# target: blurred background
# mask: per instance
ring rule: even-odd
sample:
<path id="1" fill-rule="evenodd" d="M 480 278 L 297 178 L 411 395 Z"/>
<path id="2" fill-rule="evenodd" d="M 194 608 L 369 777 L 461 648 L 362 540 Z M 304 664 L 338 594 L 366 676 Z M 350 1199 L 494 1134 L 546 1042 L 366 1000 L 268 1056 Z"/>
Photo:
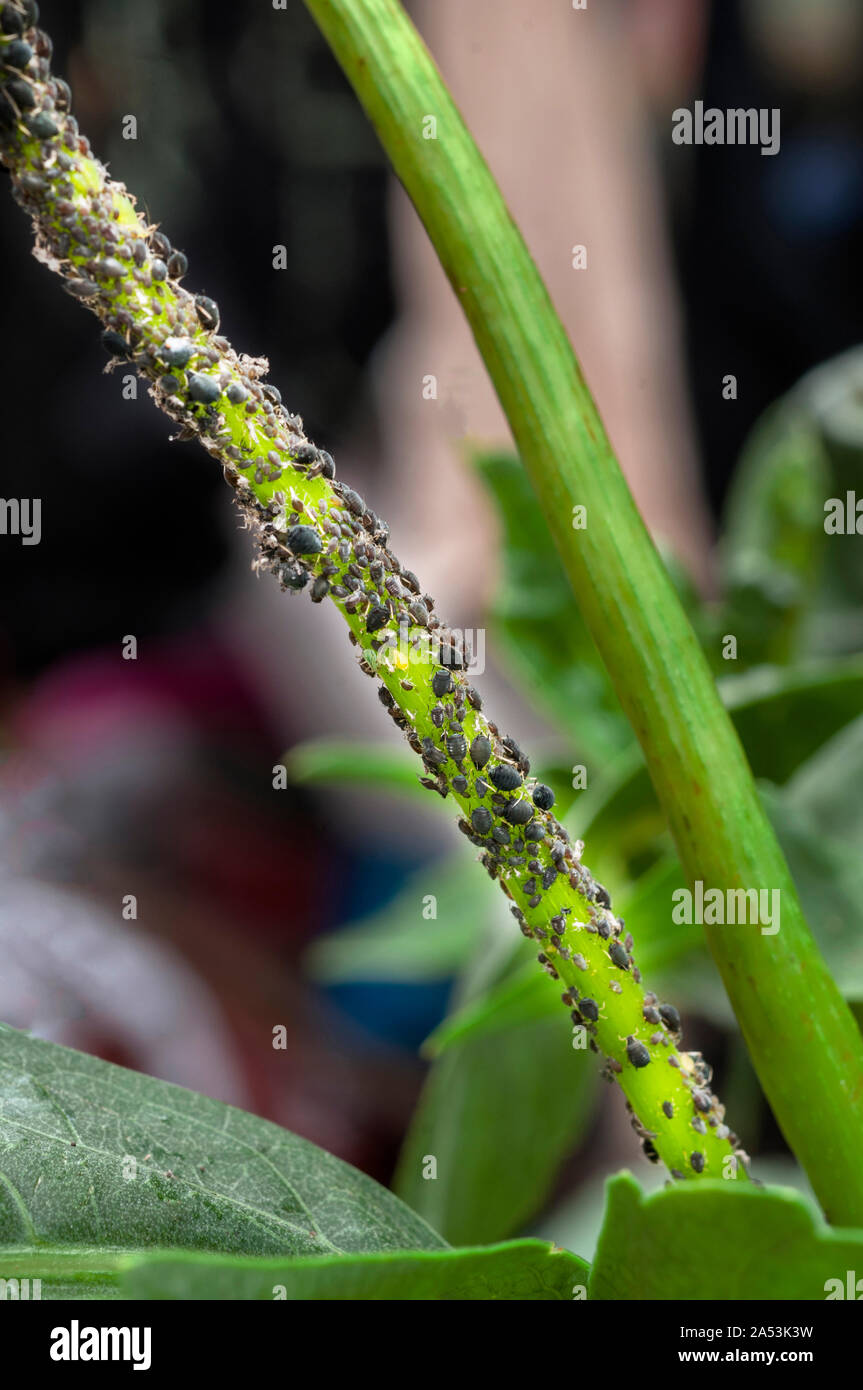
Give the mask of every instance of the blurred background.
<path id="1" fill-rule="evenodd" d="M 503 901 L 469 861 L 446 808 L 417 796 L 412 761 L 381 719 L 373 685 L 354 669 L 338 616 L 258 580 L 219 471 L 195 445 L 177 442 L 145 393 L 128 400 L 121 371 L 105 376 L 96 324 L 31 257 L 29 228 L 9 197 L 0 215 L 4 401 L 0 496 L 42 499 L 41 544 L 0 537 L 0 1018 L 50 1038 L 226 1099 L 284 1124 L 388 1182 L 398 1164 L 400 1190 L 452 1239 L 486 1239 L 524 1228 L 563 1198 L 590 1224 L 597 1178 L 621 1162 L 661 1182 L 641 1159 L 618 1096 L 597 1095 L 594 1064 L 572 1054 L 539 972 L 534 1011 L 514 1022 L 523 962 Z M 860 479 L 861 375 L 863 219 L 863 7 L 855 0 L 622 0 L 575 11 L 561 0 L 417 0 L 410 8 L 506 195 L 568 328 L 644 517 L 664 552 L 718 675 L 725 676 L 795 868 L 822 909 L 829 881 L 828 934 L 856 983 L 857 850 L 832 794 L 860 751 L 860 563 L 851 536 L 823 548 L 823 500 Z M 346 83 L 299 0 L 284 11 L 217 0 L 44 0 L 42 11 L 83 132 L 191 263 L 187 284 L 216 298 L 236 349 L 267 356 L 284 400 L 392 528 L 392 544 L 455 626 L 489 629 L 483 692 L 499 723 L 528 746 L 588 846 L 586 860 L 630 912 L 638 946 L 686 1010 L 687 1042 L 713 1059 L 732 1122 L 768 1168 L 786 1155 L 698 941 L 668 937 L 674 861 L 636 751 L 569 599 L 516 466 L 502 416 L 452 294 Z M 671 112 L 693 104 L 781 109 L 781 148 L 674 145 Z M 472 1154 L 446 1182 L 417 1182 L 417 1154 L 451 1155 L 467 1138 Z M 419 1047 L 453 1009 L 475 1029 L 437 1049 Z M 807 826 L 833 818 L 836 844 L 814 865 Z M 721 637 L 741 639 L 734 675 L 721 662 Z M 524 1164 L 506 1119 L 509 1105 L 522 1116 Z M 572 765 L 587 768 L 587 791 L 572 789 Z M 546 1083 L 537 1091 L 535 1059 L 546 1049 Z M 794 383 L 840 353 L 840 366 Z M 279 763 L 290 769 L 287 788 L 272 785 Z"/>

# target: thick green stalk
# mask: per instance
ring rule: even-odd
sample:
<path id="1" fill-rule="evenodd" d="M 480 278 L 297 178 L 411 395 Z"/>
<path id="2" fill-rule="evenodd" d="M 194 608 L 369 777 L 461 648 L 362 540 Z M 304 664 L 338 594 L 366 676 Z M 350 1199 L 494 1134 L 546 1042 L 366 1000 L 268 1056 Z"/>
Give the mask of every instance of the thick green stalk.
<path id="1" fill-rule="evenodd" d="M 706 934 L 769 1102 L 831 1220 L 842 1225 L 863 1223 L 863 1039 L 805 923 L 789 870 L 760 803 L 742 748 L 717 695 L 709 669 L 632 499 L 570 345 L 531 257 L 427 50 L 397 0 L 305 0 L 343 67 L 423 221 L 471 326 L 582 610 L 642 748 L 691 883 L 702 880 L 706 890 L 779 890 L 782 929 L 772 936 L 755 927 L 705 926 Z M 586 528 L 573 530 L 574 507 L 586 507 Z M 436 138 L 429 138 L 428 116 L 436 118 Z"/>
<path id="2" fill-rule="evenodd" d="M 69 90 L 50 74 L 47 43 L 37 30 L 26 33 L 36 55 L 6 85 L 8 110 L 0 106 L 0 156 L 11 172 L 14 196 L 34 220 L 38 255 L 104 323 L 103 342 L 115 360 L 131 360 L 159 405 L 220 462 L 259 547 L 259 565 L 276 573 L 288 589 L 309 589 L 313 601 L 332 600 L 347 624 L 362 670 L 379 678 L 382 702 L 424 763 L 426 785 L 457 802 L 460 826 L 481 851 L 482 864 L 503 888 L 524 934 L 542 942 L 541 964 L 562 981 L 579 1040 L 607 1053 L 609 1073 L 623 1088 L 643 1142 L 680 1178 L 727 1176 L 739 1170 L 722 1108 L 709 1089 L 709 1070 L 697 1055 L 677 1051 L 675 1011 L 661 1012 L 653 995 L 646 995 L 623 924 L 612 913 L 607 895 L 581 863 L 581 843 L 572 844 L 551 813 L 552 794 L 529 779 L 527 759 L 483 714 L 480 697 L 467 680 L 450 633 L 434 614 L 434 604 L 388 548 L 386 526 L 351 489 L 336 481 L 332 457 L 306 440 L 300 419 L 285 412 L 276 389 L 260 384 L 268 364 L 238 355 L 218 332 L 218 307 L 180 287 L 185 261 L 137 212 L 133 200 L 93 156 L 68 112 Z M 0 20 L 24 6 L 0 0 Z M 0 71 L 9 43 L 2 41 Z"/>

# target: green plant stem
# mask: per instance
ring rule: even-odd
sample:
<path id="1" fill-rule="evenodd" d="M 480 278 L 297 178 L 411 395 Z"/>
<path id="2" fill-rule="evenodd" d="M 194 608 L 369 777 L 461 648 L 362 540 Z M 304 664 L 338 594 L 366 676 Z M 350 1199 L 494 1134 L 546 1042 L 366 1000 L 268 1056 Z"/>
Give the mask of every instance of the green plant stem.
<path id="1" fill-rule="evenodd" d="M 26 67 L 28 122 L 16 118 L 0 131 L 0 155 L 11 173 L 14 196 L 33 219 L 38 255 L 102 321 L 114 361 L 131 360 L 159 406 L 181 425 L 181 438 L 197 438 L 220 463 L 259 546 L 258 566 L 275 572 L 289 589 L 309 588 L 313 601 L 331 600 L 345 620 L 364 673 L 378 676 L 383 704 L 424 762 L 427 784 L 456 802 L 462 830 L 476 843 L 488 873 L 499 881 L 525 934 L 542 942 L 541 963 L 565 985 L 570 1008 L 578 1000 L 576 1041 L 603 1050 L 637 1118 L 640 1133 L 675 1174 L 692 1181 L 702 1170 L 709 1178 L 738 1172 L 732 1138 L 698 1059 L 676 1049 L 670 1029 L 644 1017 L 654 997 L 645 993 L 628 938 L 581 859 L 581 844 L 572 844 L 549 810 L 534 806 L 526 761 L 503 741 L 462 671 L 439 663 L 452 649 L 451 635 L 417 593 L 419 586 L 388 549 L 386 527 L 356 494 L 335 479 L 331 457 L 307 441 L 301 426 L 261 384 L 267 363 L 238 356 L 217 330 L 217 306 L 189 293 L 175 279 L 183 267 L 164 259 L 171 249 L 138 213 L 125 187 L 111 180 L 66 112 L 67 94 L 53 79 L 38 30 L 27 35 L 38 56 Z M 478 736 L 489 741 L 490 754 L 480 773 L 457 739 L 471 745 Z M 487 784 L 505 767 L 518 785 L 502 794 Z M 643 1047 L 636 1064 L 626 1041 L 631 1038 Z M 521 821 L 515 803 L 529 812 L 530 824 Z M 10 9 L 13 0 L 0 0 L 0 15 Z M 448 690 L 432 687 L 447 676 Z"/>
<path id="2" fill-rule="evenodd" d="M 305 0 L 346 73 L 424 224 L 470 324 L 584 615 L 642 748 L 689 879 L 711 889 L 764 889 L 780 891 L 781 931 L 765 936 L 758 927 L 705 926 L 706 935 L 761 1081 L 784 1135 L 805 1168 L 829 1219 L 838 1224 L 863 1224 L 863 1040 L 805 922 L 788 868 L 761 805 L 744 753 L 716 692 L 710 671 L 629 492 L 567 337 L 519 231 L 420 37 L 396 0 Z M 586 529 L 572 529 L 575 506 L 586 507 Z M 436 117 L 436 138 L 425 138 L 427 116 Z"/>

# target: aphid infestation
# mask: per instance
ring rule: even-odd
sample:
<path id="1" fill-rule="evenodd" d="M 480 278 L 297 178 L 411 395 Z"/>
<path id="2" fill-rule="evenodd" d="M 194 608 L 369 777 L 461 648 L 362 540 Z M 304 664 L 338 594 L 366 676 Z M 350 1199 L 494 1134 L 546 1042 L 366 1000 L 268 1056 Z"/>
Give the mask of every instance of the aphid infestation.
<path id="1" fill-rule="evenodd" d="M 0 498 L 0 556 L 86 634 L 89 612 L 57 547 L 58 524 L 81 552 L 94 604 L 109 616 L 102 651 L 71 683 L 89 724 L 26 677 L 9 707 L 0 759 L 0 949 L 10 946 L 22 1011 L 0 979 L 0 1286 L 42 1275 L 54 1294 L 90 1281 L 105 1297 L 822 1298 L 835 1275 L 863 1259 L 863 1039 L 855 1012 L 860 977 L 859 837 L 852 790 L 861 759 L 853 534 L 832 546 L 821 494 L 845 495 L 863 453 L 854 353 L 768 399 L 779 403 L 741 457 L 715 556 L 663 525 L 634 462 L 649 455 L 682 468 L 689 427 L 662 312 L 615 325 L 627 389 L 593 383 L 595 326 L 624 308 L 644 284 L 667 307 L 674 275 L 636 273 L 620 242 L 590 220 L 625 183 L 572 156 L 581 208 L 591 214 L 550 296 L 535 266 L 554 262 L 536 211 L 541 163 L 525 171 L 514 147 L 512 215 L 401 0 L 305 0 L 313 63 L 295 41 L 298 6 L 236 12 L 229 36 L 210 24 L 197 82 L 213 90 L 212 130 L 199 175 L 189 67 L 182 108 L 124 82 L 193 52 L 182 22 L 207 0 L 177 0 L 170 26 L 160 4 L 149 66 L 139 42 L 152 17 L 134 0 L 54 35 L 73 88 L 53 73 L 50 1 L 0 0 L 0 157 L 15 201 L 6 220 L 35 257 L 10 295 L 8 380 L 14 482 L 43 498 Z M 607 75 L 597 43 L 620 51 L 596 14 L 537 12 L 518 39 Z M 427 236 L 459 330 L 489 377 L 461 383 L 411 238 Z M 379 217 L 394 172 L 421 219 L 385 236 Z M 729 419 L 759 413 L 752 373 L 724 378 Z M 637 88 L 602 159 L 633 161 Z M 322 216 L 347 189 L 375 244 Z M 495 446 L 473 426 L 490 383 L 508 443 Z M 41 325 L 36 425 L 24 364 L 29 324 Z M 112 1009 L 140 1050 L 114 1053 L 95 1027 Z M 288 53 L 291 111 L 268 106 L 271 71 Z M 690 166 L 639 171 L 634 206 Z M 178 1076 L 160 1054 L 165 1039 L 189 1065 L 185 1092 L 146 1075 Z M 303 146 L 318 118 L 334 121 L 320 169 Z M 50 332 L 50 299 L 81 336 L 73 352 Z M 508 0 L 499 17 L 503 53 L 529 0 Z M 501 56 L 466 43 L 480 87 Z M 456 0 L 413 16 L 446 35 Z M 339 163 L 368 119 L 380 169 L 360 144 Z M 231 195 L 236 241 L 223 240 L 218 210 Z M 279 176 L 279 148 L 290 132 L 295 178 Z M 79 997 L 62 992 L 87 939 Z M 582 83 L 557 106 L 587 116 Z M 124 585 L 133 577 L 148 606 L 132 609 Z M 43 977 L 54 1041 L 36 1008 Z M 729 904 L 728 922 L 701 911 L 708 900 Z M 110 475 L 95 466 L 94 441 L 110 453 Z"/>
<path id="2" fill-rule="evenodd" d="M 257 547 L 257 564 L 293 592 L 309 589 L 314 602 L 329 598 L 344 616 L 362 671 L 379 679 L 389 713 L 425 766 L 424 785 L 457 802 L 459 827 L 477 848 L 482 865 L 507 895 L 522 933 L 543 943 L 540 965 L 579 990 L 585 972 L 605 1006 L 590 1022 L 592 1047 L 623 1063 L 632 1050 L 619 1039 L 637 1036 L 638 1055 L 649 1059 L 652 1043 L 642 1018 L 644 999 L 639 973 L 608 893 L 581 862 L 582 849 L 552 815 L 553 793 L 530 776 L 530 762 L 516 742 L 488 720 L 466 675 L 461 642 L 440 619 L 428 594 L 417 607 L 418 582 L 391 551 L 388 527 L 362 497 L 336 477 L 332 457 L 305 437 L 301 418 L 288 412 L 277 388 L 265 380 L 267 363 L 238 353 L 220 333 L 220 311 L 212 298 L 182 288 L 187 259 L 173 248 L 165 230 L 142 220 L 125 188 L 108 177 L 70 113 L 68 91 L 51 76 L 49 40 L 30 23 L 25 30 L 33 52 L 24 76 L 6 84 L 7 106 L 2 147 L 15 198 L 34 223 L 37 256 L 102 321 L 104 348 L 117 360 L 131 361 L 160 408 L 179 426 L 181 438 L 197 438 L 221 466 Z M 643 1121 L 657 1129 L 656 1149 L 671 1167 L 684 1168 L 691 1146 L 683 1120 L 669 1121 L 661 1112 L 661 1088 L 647 1091 L 633 1078 L 641 1062 L 621 1072 L 620 1082 Z M 733 1151 L 732 1142 L 715 1134 L 724 1114 L 715 1099 L 704 1163 L 717 1169 Z M 682 1116 L 688 1103 L 689 1074 L 680 1068 L 674 1093 Z M 587 961 L 587 972 L 573 965 L 573 952 Z"/>

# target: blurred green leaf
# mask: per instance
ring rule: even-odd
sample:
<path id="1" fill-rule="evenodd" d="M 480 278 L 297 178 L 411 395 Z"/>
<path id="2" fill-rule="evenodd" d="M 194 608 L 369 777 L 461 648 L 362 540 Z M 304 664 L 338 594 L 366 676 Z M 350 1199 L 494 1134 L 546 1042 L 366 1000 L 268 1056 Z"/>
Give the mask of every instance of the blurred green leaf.
<path id="1" fill-rule="evenodd" d="M 494 1241 L 520 1229 L 547 1199 L 563 1159 L 572 1152 L 588 1117 L 597 1084 L 597 1066 L 592 1054 L 576 1053 L 570 1045 L 571 1024 L 560 1003 L 556 1015 L 499 1033 L 469 1039 L 450 1048 L 433 1064 L 400 1156 L 394 1186 L 401 1197 L 456 1245 Z M 437 1174 L 434 1179 L 423 1178 L 427 1156 L 436 1158 Z"/>
<path id="2" fill-rule="evenodd" d="M 590 1280 L 589 1297 L 594 1300 L 683 1301 L 806 1300 L 823 1301 L 837 1279 L 845 1290 L 847 1270 L 863 1270 L 863 1231 L 828 1228 L 795 1190 L 780 1188 L 760 1189 L 743 1180 L 680 1183 L 646 1198 L 630 1174 L 621 1174 L 608 1184 L 606 1213 Z"/>
<path id="3" fill-rule="evenodd" d="M 859 853 L 863 851 L 863 715 L 847 725 L 798 768 L 785 789 L 785 802 L 791 809 L 806 812 L 818 827 L 819 834 L 855 847 Z"/>
<path id="4" fill-rule="evenodd" d="M 709 651 L 715 671 L 722 671 L 721 640 L 726 633 L 737 637 L 737 659 L 742 668 L 765 664 L 787 664 L 799 649 L 801 626 L 816 589 L 824 540 L 823 509 L 827 479 L 826 461 L 812 419 L 793 393 L 761 418 L 746 444 L 736 472 L 723 519 L 723 534 L 719 550 L 725 598 L 718 617 L 715 639 Z"/>
<path id="5" fill-rule="evenodd" d="M 441 980 L 451 977 L 466 963 L 495 910 L 500 911 L 499 897 L 468 853 L 459 853 L 423 867 L 413 875 L 391 903 L 367 917 L 318 938 L 307 951 L 305 961 L 309 973 L 320 982 L 337 983 L 362 980 L 395 981 Z M 424 918 L 424 902 L 430 894 L 436 898 L 436 919 Z"/>
<path id="6" fill-rule="evenodd" d="M 814 814 L 801 802 L 795 803 L 782 791 L 762 785 L 761 792 L 773 825 L 787 859 L 801 900 L 816 939 L 845 997 L 851 999 L 863 999 L 863 858 L 860 848 L 831 837 Z"/>
<path id="7" fill-rule="evenodd" d="M 579 752 L 597 766 L 634 739 L 597 650 L 578 609 L 526 471 L 515 454 L 495 453 L 476 456 L 475 465 L 497 504 L 503 530 L 500 582 L 490 610 L 495 636 L 505 655 L 507 675 L 521 684 L 533 703 L 548 715 Z"/>
<path id="8" fill-rule="evenodd" d="M 863 705 L 863 655 L 786 670 L 778 667 L 760 667 L 737 676 L 730 676 L 720 682 L 720 692 L 746 751 L 755 776 L 783 784 L 804 760 L 808 758 L 843 726 L 858 716 Z"/>
<path id="9" fill-rule="evenodd" d="M 379 744 L 325 737 L 297 744 L 285 756 L 284 761 L 290 780 L 297 785 L 339 783 L 410 795 L 428 801 L 428 792 L 420 783 L 415 757 L 398 741 Z"/>
<path id="10" fill-rule="evenodd" d="M 787 781 L 797 768 L 846 725 L 857 718 L 863 703 L 863 657 L 856 656 L 819 664 L 811 669 L 761 667 L 723 679 L 719 688 L 756 777 L 780 784 Z M 614 869 L 619 874 L 638 872 L 670 842 L 662 813 L 638 748 L 624 751 L 587 792 L 576 800 L 565 822 L 571 833 L 586 838 L 588 859 L 595 872 L 614 890 Z"/>
<path id="11" fill-rule="evenodd" d="M 572 1300 L 574 1286 L 587 1287 L 589 1266 L 574 1255 L 539 1240 L 525 1240 L 481 1248 L 440 1251 L 407 1251 L 384 1255 L 335 1256 L 288 1260 L 236 1258 L 229 1260 L 219 1256 L 164 1252 L 137 1259 L 120 1278 L 123 1296 L 134 1299 L 185 1300 L 272 1301 L 276 1298 L 296 1301 L 517 1300 L 521 1301 Z"/>

